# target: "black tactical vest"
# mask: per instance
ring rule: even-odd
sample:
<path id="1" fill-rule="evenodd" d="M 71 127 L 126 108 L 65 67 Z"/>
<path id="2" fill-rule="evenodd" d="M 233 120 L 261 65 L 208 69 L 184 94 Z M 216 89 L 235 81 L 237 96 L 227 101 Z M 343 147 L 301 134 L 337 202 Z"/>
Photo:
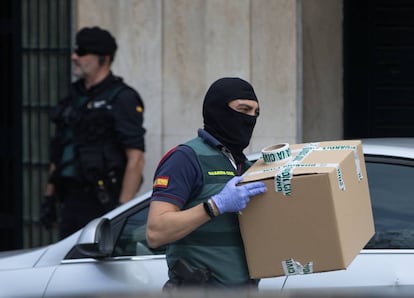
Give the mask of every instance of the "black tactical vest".
<path id="1" fill-rule="evenodd" d="M 126 163 L 125 151 L 119 143 L 115 130 L 112 106 L 120 93 L 128 87 L 121 79 L 115 77 L 107 83 L 95 94 L 81 95 L 74 84 L 70 96 L 58 104 L 52 115 L 52 120 L 56 123 L 57 132 L 52 144 L 53 159 L 57 167 L 54 178 L 69 177 L 79 180 L 94 183 L 99 180 L 106 179 L 121 181 Z"/>

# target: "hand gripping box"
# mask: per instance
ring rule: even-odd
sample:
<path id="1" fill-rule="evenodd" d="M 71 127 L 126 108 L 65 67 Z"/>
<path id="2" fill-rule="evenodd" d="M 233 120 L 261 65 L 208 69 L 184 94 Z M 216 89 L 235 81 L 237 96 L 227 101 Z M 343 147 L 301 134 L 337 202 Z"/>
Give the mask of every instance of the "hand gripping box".
<path id="1" fill-rule="evenodd" d="M 351 141 L 336 141 L 291 145 L 285 144 L 269 147 L 271 149 L 284 147 L 276 150 L 263 149 L 263 157 L 256 162 L 252 166 L 244 175 L 243 182 L 264 181 L 268 189 L 266 193 L 252 197 L 246 209 L 238 216 L 250 275 L 253 278 L 260 278 L 346 269 L 374 234 L 374 225 L 367 177 L 361 141 L 353 140 Z"/>

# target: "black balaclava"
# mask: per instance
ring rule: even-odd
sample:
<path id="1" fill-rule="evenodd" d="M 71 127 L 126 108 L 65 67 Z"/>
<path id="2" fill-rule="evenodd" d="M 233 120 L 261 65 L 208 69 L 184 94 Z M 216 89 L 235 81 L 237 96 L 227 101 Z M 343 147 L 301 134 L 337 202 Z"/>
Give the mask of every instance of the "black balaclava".
<path id="1" fill-rule="evenodd" d="M 225 146 L 230 150 L 237 163 L 247 160 L 242 151 L 248 146 L 256 123 L 257 116 L 247 115 L 236 111 L 229 107 L 228 103 L 236 99 L 245 99 L 258 101 L 252 86 L 247 81 L 237 78 L 228 77 L 219 79 L 212 84 L 205 95 L 203 106 L 204 129 L 220 141 Z"/>

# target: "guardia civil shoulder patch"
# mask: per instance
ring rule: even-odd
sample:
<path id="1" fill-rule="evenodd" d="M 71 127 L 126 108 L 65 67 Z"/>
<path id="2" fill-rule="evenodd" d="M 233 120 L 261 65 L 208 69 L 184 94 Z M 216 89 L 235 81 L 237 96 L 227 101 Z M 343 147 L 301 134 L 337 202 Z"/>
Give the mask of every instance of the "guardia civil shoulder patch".
<path id="1" fill-rule="evenodd" d="M 153 185 L 154 188 L 167 188 L 169 180 L 169 177 L 165 176 L 160 176 L 156 178 Z"/>

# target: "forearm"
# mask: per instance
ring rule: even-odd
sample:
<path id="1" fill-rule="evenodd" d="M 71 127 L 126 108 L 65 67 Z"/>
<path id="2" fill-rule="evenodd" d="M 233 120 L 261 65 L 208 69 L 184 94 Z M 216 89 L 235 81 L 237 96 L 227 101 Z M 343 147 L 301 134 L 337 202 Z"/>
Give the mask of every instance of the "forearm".
<path id="1" fill-rule="evenodd" d="M 49 181 L 48 182 L 46 185 L 45 192 L 45 196 L 51 196 L 55 194 L 55 188 L 54 184 Z M 49 177 L 53 174 L 56 168 L 55 164 L 51 163 L 49 170 Z"/>
<path id="2" fill-rule="evenodd" d="M 124 203 L 132 199 L 136 194 L 141 181 L 141 173 L 139 172 L 137 167 L 127 167 L 125 171 L 124 176 L 122 183 L 122 187 L 120 195 L 119 200 L 120 203 Z"/>
<path id="3" fill-rule="evenodd" d="M 128 159 L 127 164 L 125 169 L 122 183 L 122 187 L 119 199 L 119 203 L 124 203 L 130 200 L 135 196 L 138 191 L 141 184 L 142 178 L 142 174 L 144 166 L 144 155 L 142 151 L 135 149 L 127 149 L 127 155 Z"/>
<path id="4" fill-rule="evenodd" d="M 147 232 L 147 239 L 149 246 L 155 248 L 178 240 L 186 236 L 203 224 L 210 220 L 210 218 L 206 213 L 203 204 L 199 204 L 189 209 L 180 211 L 176 207 L 171 204 L 163 202 L 156 201 L 151 203 L 150 213 L 148 217 Z"/>

